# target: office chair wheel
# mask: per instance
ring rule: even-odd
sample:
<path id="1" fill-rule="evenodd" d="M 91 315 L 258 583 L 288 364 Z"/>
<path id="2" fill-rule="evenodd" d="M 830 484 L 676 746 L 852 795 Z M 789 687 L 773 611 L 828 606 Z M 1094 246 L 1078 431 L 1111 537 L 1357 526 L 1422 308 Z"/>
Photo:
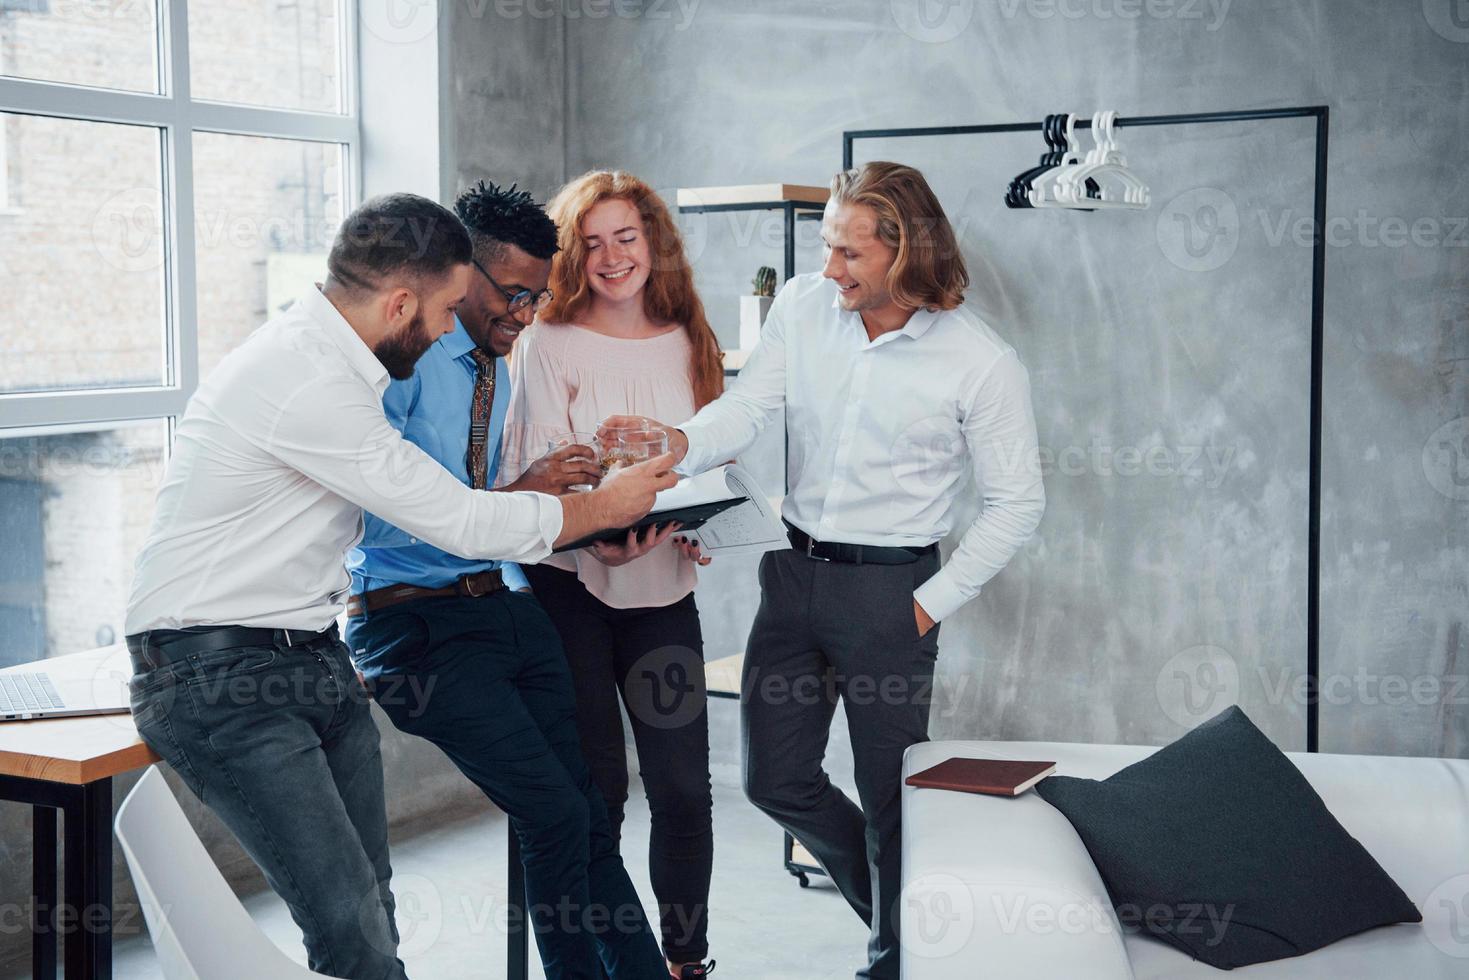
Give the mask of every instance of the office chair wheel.
<path id="1" fill-rule="evenodd" d="M 795 872 L 801 889 L 809 888 L 810 884 L 809 878 L 805 872 Z"/>

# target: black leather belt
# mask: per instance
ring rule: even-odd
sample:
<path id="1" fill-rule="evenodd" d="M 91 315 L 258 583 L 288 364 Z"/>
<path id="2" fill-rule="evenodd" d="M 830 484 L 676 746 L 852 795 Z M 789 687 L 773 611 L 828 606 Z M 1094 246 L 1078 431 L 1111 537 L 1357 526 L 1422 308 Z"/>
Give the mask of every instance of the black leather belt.
<path id="1" fill-rule="evenodd" d="M 418 599 L 444 597 L 477 598 L 496 594 L 507 589 L 501 570 L 497 568 L 459 577 L 453 584 L 440 588 L 426 588 L 403 584 L 390 585 L 361 594 L 354 594 L 349 597 L 346 610 L 349 617 L 356 617 L 380 610 L 399 603 Z"/>
<path id="2" fill-rule="evenodd" d="M 335 623 L 321 632 L 269 628 L 234 626 L 203 627 L 186 630 L 154 630 L 126 636 L 128 651 L 151 666 L 157 667 L 183 660 L 194 654 L 242 647 L 259 646 L 294 647 L 325 639 L 337 640 L 337 627 Z"/>
<path id="3" fill-rule="evenodd" d="M 937 544 L 920 547 L 901 547 L 862 545 L 834 542 L 820 542 L 786 522 L 788 537 L 794 549 L 809 558 L 825 561 L 861 564 L 895 565 L 910 564 L 937 551 Z"/>

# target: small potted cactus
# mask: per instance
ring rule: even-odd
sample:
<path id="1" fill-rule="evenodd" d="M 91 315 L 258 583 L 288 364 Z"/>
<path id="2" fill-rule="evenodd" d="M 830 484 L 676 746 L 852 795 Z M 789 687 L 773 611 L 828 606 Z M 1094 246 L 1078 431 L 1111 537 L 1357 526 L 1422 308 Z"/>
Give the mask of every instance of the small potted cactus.
<path id="1" fill-rule="evenodd" d="M 761 329 L 774 298 L 776 285 L 776 272 L 771 266 L 761 266 L 752 280 L 754 294 L 741 297 L 740 318 L 740 347 L 744 350 L 753 349 L 758 343 Z"/>

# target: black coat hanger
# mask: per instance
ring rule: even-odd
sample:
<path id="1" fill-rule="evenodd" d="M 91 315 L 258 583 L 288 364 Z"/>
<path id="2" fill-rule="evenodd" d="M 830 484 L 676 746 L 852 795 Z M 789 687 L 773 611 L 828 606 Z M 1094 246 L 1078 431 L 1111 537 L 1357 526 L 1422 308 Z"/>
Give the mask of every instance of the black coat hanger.
<path id="1" fill-rule="evenodd" d="M 1014 209 L 1031 207 L 1028 196 L 1032 181 L 1041 174 L 1059 164 L 1064 157 L 1068 146 L 1064 133 L 1065 114 L 1047 114 L 1042 125 L 1042 132 L 1049 149 L 1040 159 L 1039 163 L 1013 178 L 1006 190 L 1004 200 L 1007 207 Z"/>

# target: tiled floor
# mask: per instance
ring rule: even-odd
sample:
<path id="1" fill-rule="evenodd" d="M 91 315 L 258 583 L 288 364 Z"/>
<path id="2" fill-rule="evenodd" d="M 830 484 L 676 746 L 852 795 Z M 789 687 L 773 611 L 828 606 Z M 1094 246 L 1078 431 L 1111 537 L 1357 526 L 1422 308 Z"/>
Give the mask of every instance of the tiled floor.
<path id="1" fill-rule="evenodd" d="M 850 978 L 865 959 L 866 928 L 825 878 L 814 879 L 810 888 L 802 890 L 782 866 L 779 829 L 745 800 L 736 788 L 715 783 L 716 855 L 711 905 L 711 953 L 719 962 L 716 976 L 730 980 Z M 404 959 L 411 978 L 503 978 L 505 939 L 497 924 L 505 901 L 505 820 L 498 812 L 432 829 L 394 844 L 395 890 Z M 625 830 L 623 849 L 644 903 L 653 902 L 647 871 L 648 811 L 635 785 Z M 245 899 L 251 914 L 277 944 L 304 962 L 298 933 L 283 904 L 269 892 Z M 133 938 L 118 942 L 115 952 L 115 980 L 151 980 L 159 975 L 148 940 Z M 532 977 L 542 977 L 532 948 Z"/>

